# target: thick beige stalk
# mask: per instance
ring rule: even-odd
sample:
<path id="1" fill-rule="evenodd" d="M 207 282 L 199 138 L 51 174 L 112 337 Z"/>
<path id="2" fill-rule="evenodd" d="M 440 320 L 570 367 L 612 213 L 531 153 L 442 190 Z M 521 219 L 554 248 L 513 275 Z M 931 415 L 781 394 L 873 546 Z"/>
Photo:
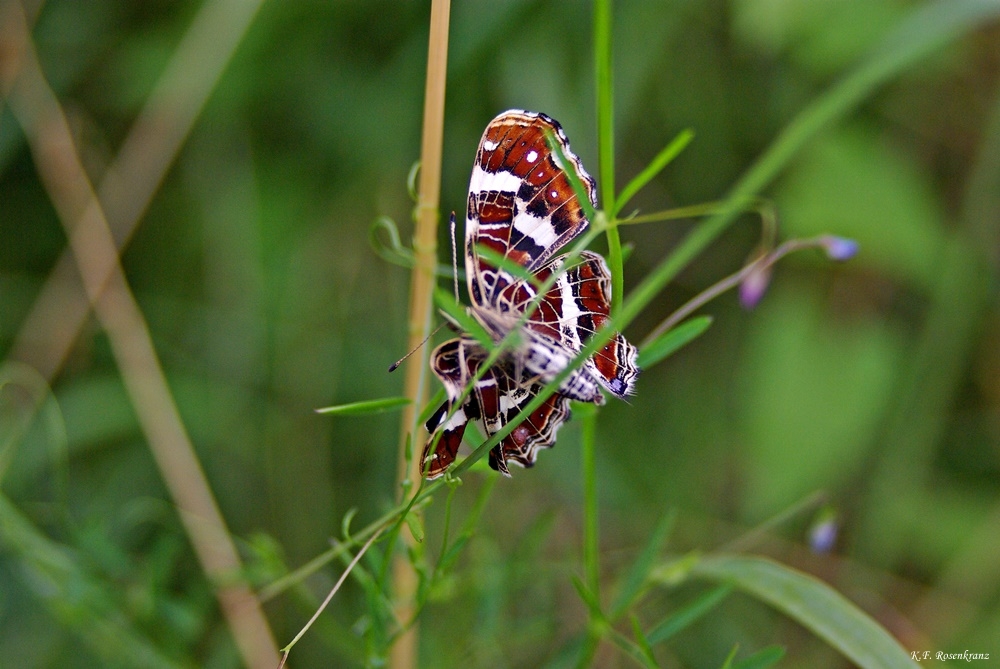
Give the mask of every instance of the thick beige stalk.
<path id="1" fill-rule="evenodd" d="M 417 222 L 413 243 L 416 261 L 412 272 L 408 329 L 408 351 L 419 346 L 430 332 L 433 292 L 437 259 L 436 248 L 442 156 L 450 0 L 433 0 L 431 8 L 428 56 L 422 138 Z M 405 395 L 413 401 L 402 414 L 399 463 L 399 479 L 410 483 L 403 490 L 416 490 L 421 480 L 419 457 L 423 442 L 422 433 L 414 418 L 426 399 L 427 349 L 425 348 L 406 362 Z M 396 553 L 393 569 L 397 621 L 406 624 L 413 619 L 417 577 L 406 555 Z M 392 648 L 389 665 L 393 669 L 413 669 L 417 664 L 418 629 L 414 623 L 402 633 Z M 412 440 L 412 459 L 407 463 L 406 448 L 408 438 Z M 409 533 L 403 532 L 408 542 L 415 541 Z"/>

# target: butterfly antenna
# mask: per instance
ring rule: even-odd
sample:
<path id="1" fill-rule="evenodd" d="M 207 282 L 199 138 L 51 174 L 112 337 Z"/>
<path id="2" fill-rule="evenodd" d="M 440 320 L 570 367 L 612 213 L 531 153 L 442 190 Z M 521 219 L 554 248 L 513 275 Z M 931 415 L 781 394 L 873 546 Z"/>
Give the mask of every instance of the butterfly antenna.
<path id="1" fill-rule="evenodd" d="M 452 211 L 450 219 L 450 227 L 453 267 L 454 294 L 456 303 L 460 301 L 459 294 L 458 279 L 457 256 L 456 229 L 456 219 L 454 211 Z"/>
<path id="2" fill-rule="evenodd" d="M 419 344 L 400 359 L 390 366 L 388 370 L 390 373 L 394 371 L 408 358 L 427 343 L 427 341 L 437 333 L 445 323 L 441 323 Z"/>

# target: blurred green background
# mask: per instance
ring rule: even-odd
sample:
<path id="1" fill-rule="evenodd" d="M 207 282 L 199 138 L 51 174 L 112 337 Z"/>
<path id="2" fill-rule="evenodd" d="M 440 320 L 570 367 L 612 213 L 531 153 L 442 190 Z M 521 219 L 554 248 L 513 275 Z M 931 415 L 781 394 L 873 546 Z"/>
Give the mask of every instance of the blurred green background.
<path id="1" fill-rule="evenodd" d="M 716 318 L 706 335 L 642 376 L 632 403 L 609 402 L 598 422 L 603 567 L 611 584 L 669 508 L 680 512 L 673 550 L 713 549 L 817 490 L 825 490 L 841 524 L 837 543 L 829 556 L 807 551 L 808 515 L 773 531 L 754 549 L 820 576 L 882 622 L 908 650 L 1000 652 L 1000 313 L 997 299 L 1000 226 L 1000 31 L 994 23 L 953 43 L 894 81 L 803 151 L 764 195 L 777 204 L 783 238 L 829 232 L 859 240 L 859 257 L 837 267 L 809 251 L 779 264 L 764 302 L 748 313 L 728 294 L 703 310 Z M 212 490 L 258 586 L 325 551 L 349 509 L 357 508 L 356 528 L 380 515 L 396 500 L 398 414 L 331 419 L 313 408 L 401 394 L 402 376 L 384 370 L 405 352 L 408 271 L 376 258 L 367 239 L 378 214 L 395 218 L 406 241 L 413 229 L 405 176 L 419 155 L 429 2 L 263 2 L 158 188 L 122 258 L 124 267 Z M 50 384 L 57 408 L 19 431 L 41 382 L 25 370 L 52 366 L 27 319 L 67 239 L 7 96 L 0 115 L 0 349 L 6 361 L 0 400 L 0 493 L 0 664 L 25 668 L 116 666 L 123 654 L 93 634 L 94 620 L 112 621 L 180 666 L 238 667 L 237 653 L 139 426 L 105 334 L 92 315 Z M 839 78 L 920 3 L 901 0 L 625 0 L 615 3 L 616 159 L 620 187 L 681 130 L 693 128 L 697 139 L 631 206 L 643 212 L 719 199 L 797 112 Z M 421 666 L 541 667 L 585 624 L 585 610 L 568 579 L 580 571 L 581 502 L 578 422 L 570 422 L 534 468 L 499 483 L 456 572 L 422 619 Z M 597 174 L 590 6 L 585 2 L 455 0 L 450 44 L 441 211 L 462 211 L 475 146 L 489 118 L 511 107 L 542 111 L 560 120 L 584 164 Z M 66 114 L 90 180 L 98 185 L 169 62 L 183 49 L 201 12 L 244 3 L 39 0 L 25 2 L 40 63 Z M 734 643 L 750 651 L 776 642 L 789 648 L 782 666 L 844 666 L 844 661 L 800 628 L 747 598 L 737 595 L 662 650 L 665 666 L 718 667 Z M 673 309 L 744 262 L 759 237 L 759 221 L 747 214 L 625 332 L 637 342 Z M 294 666 L 360 666 L 365 597 L 351 583 L 292 656 Z M 264 607 L 279 646 L 291 639 L 339 573 L 335 564 Z M 696 222 L 627 227 L 626 287 L 639 281 Z M 444 510 L 442 494 L 427 511 L 429 557 L 437 555 Z M 458 518 L 474 500 L 483 476 L 474 472 L 455 496 Z M 693 597 L 692 588 L 649 600 L 651 617 Z M 55 553 L 73 565 L 54 580 L 38 577 Z M 632 666 L 618 655 L 601 652 L 597 666 Z M 196 58 L 182 74 L 201 76 Z M 438 253 L 448 263 L 444 227 Z"/>

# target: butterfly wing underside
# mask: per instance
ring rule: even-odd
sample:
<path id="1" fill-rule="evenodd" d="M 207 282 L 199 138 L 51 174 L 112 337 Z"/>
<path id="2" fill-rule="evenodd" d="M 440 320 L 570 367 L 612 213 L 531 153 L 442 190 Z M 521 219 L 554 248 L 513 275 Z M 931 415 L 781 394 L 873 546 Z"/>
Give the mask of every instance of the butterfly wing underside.
<path id="1" fill-rule="evenodd" d="M 559 123 L 543 114 L 513 110 L 498 115 L 487 127 L 480 142 L 472 172 L 467 206 L 465 260 L 472 314 L 490 330 L 497 342 L 521 323 L 520 318 L 529 312 L 521 332 L 525 344 L 480 373 L 488 354 L 481 343 L 466 335 L 444 342 L 432 354 L 431 367 L 445 387 L 448 398 L 434 413 L 425 425 L 431 434 L 422 458 L 426 478 L 437 478 L 455 461 L 468 422 L 477 422 L 488 438 L 509 424 L 580 351 L 588 338 L 608 324 L 611 298 L 611 276 L 601 255 L 583 251 L 572 266 L 566 267 L 568 255 L 552 258 L 559 249 L 583 232 L 589 222 L 566 170 L 571 170 L 584 188 L 591 205 L 596 207 L 595 184 L 571 149 Z M 523 419 L 490 451 L 489 466 L 509 476 L 508 463 L 531 467 L 540 449 L 553 446 L 559 427 L 570 417 L 570 400 L 604 404 L 601 388 L 622 399 L 633 392 L 637 375 L 636 350 L 619 332 L 561 383 L 560 388 Z M 558 142 L 564 161 L 549 148 L 548 133 Z M 552 286 L 539 298 L 536 287 L 552 278 Z M 461 402 L 464 390 L 478 374 L 479 378 Z M 518 265 L 523 271 L 514 272 L 509 264 Z"/>
<path id="2" fill-rule="evenodd" d="M 495 303 L 499 292 L 516 281 L 511 274 L 480 255 L 477 246 L 486 247 L 530 272 L 536 271 L 560 248 L 582 232 L 588 226 L 585 213 L 565 171 L 549 147 L 545 134 L 551 133 L 561 145 L 568 164 L 586 190 L 592 206 L 596 206 L 594 181 L 583 168 L 578 157 L 570 151 L 568 142 L 559 123 L 544 114 L 512 110 L 498 116 L 487 126 L 478 148 L 470 182 L 466 222 L 466 268 L 470 298 L 475 306 L 487 308 Z"/>
<path id="3" fill-rule="evenodd" d="M 485 372 L 462 403 L 457 404 L 463 388 L 473 377 L 484 357 L 478 343 L 465 337 L 444 342 L 432 354 L 432 369 L 445 386 L 448 397 L 428 419 L 426 429 L 432 436 L 427 443 L 421 460 L 426 478 L 433 479 L 442 475 L 455 462 L 468 422 L 477 422 L 482 426 L 487 436 L 491 436 L 509 422 L 542 388 L 536 384 L 525 386 L 517 382 L 503 366 L 493 366 Z M 489 452 L 489 465 L 509 477 L 508 461 L 527 468 L 534 464 L 539 450 L 553 446 L 559 426 L 570 417 L 569 398 L 555 392 L 533 411 Z"/>

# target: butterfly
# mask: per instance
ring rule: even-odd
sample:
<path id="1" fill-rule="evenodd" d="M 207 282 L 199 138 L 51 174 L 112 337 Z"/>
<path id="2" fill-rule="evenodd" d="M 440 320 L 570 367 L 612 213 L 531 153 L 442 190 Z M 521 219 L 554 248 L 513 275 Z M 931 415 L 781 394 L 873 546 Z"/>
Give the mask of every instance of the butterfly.
<path id="1" fill-rule="evenodd" d="M 572 150 L 559 123 L 545 114 L 512 109 L 497 116 L 488 125 L 479 144 L 470 180 L 465 225 L 465 265 L 471 306 L 467 309 L 497 344 L 516 329 L 516 344 L 483 373 L 466 398 L 458 405 L 464 389 L 485 364 L 490 352 L 476 339 L 464 333 L 439 345 L 431 354 L 431 369 L 444 385 L 447 398 L 425 423 L 430 435 L 422 459 L 425 478 L 439 478 L 455 460 L 468 422 L 478 423 L 488 437 L 502 428 L 575 358 L 588 338 L 609 321 L 612 285 L 608 268 L 602 256 L 585 250 L 567 267 L 568 254 L 553 257 L 556 252 L 584 231 L 589 223 L 567 172 L 572 172 L 583 186 L 592 206 L 596 206 L 596 185 Z M 618 332 L 605 345 L 570 374 L 552 395 L 525 418 L 489 452 L 489 466 L 509 477 L 509 464 L 532 467 L 539 450 L 553 446 L 559 428 L 570 416 L 570 400 L 604 404 L 602 389 L 621 399 L 633 393 L 638 373 L 636 348 Z M 561 157 L 550 149 L 546 137 L 554 137 L 561 150 Z M 540 298 L 537 290 L 555 275 L 554 283 Z M 503 263 L 491 261 L 502 255 Z"/>

